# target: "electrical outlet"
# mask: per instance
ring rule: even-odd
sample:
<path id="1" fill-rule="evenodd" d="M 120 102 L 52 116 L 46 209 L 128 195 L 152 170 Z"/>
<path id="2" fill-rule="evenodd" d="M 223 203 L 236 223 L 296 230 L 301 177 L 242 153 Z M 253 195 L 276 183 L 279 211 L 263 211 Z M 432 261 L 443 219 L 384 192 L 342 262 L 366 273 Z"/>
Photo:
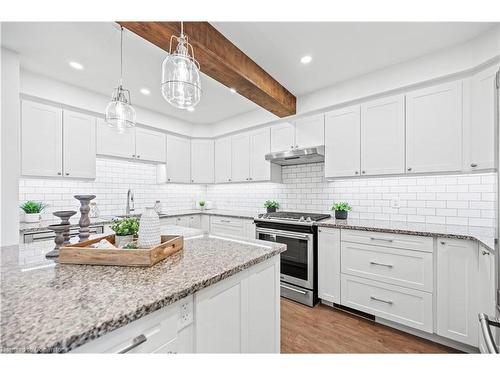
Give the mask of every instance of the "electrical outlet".
<path id="1" fill-rule="evenodd" d="M 191 301 L 183 303 L 180 307 L 179 322 L 179 329 L 181 329 L 193 323 L 193 305 L 192 301 Z"/>
<path id="2" fill-rule="evenodd" d="M 391 208 L 401 208 L 399 199 L 395 198 L 394 198 L 392 199 L 391 200 Z"/>

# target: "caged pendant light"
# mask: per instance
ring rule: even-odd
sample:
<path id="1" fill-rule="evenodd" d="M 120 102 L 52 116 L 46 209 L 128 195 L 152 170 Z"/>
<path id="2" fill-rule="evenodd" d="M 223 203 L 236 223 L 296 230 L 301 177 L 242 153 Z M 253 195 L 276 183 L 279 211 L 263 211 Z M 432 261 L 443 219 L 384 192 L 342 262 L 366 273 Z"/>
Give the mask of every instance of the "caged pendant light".
<path id="1" fill-rule="evenodd" d="M 201 98 L 201 88 L 200 65 L 194 57 L 194 50 L 183 30 L 183 22 L 181 22 L 181 32 L 179 37 L 171 35 L 169 53 L 162 63 L 162 83 L 161 88 L 162 94 L 166 101 L 176 108 L 183 109 L 193 108 L 197 105 Z M 172 42 L 177 40 L 177 46 L 174 52 L 172 52 Z"/>
<path id="2" fill-rule="evenodd" d="M 122 85 L 123 83 L 123 27 L 121 27 L 120 42 L 120 78 L 118 87 L 113 92 L 109 103 L 106 108 L 105 115 L 105 120 L 108 125 L 116 129 L 118 133 L 124 133 L 130 128 L 135 126 L 136 120 L 136 113 L 131 103 L 129 90 L 125 90 Z"/>

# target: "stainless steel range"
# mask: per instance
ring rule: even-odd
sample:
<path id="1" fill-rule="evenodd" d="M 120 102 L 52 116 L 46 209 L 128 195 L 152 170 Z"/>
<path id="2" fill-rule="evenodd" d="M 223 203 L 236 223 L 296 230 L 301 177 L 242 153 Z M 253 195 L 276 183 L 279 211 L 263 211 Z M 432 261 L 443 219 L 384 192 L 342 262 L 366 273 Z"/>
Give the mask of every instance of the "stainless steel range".
<path id="1" fill-rule="evenodd" d="M 313 223 L 331 216 L 324 214 L 289 212 L 278 212 L 259 215 L 254 221 L 256 225 L 256 238 L 263 240 L 287 244 L 287 250 L 281 254 L 281 295 L 312 307 L 317 301 L 317 228 Z"/>

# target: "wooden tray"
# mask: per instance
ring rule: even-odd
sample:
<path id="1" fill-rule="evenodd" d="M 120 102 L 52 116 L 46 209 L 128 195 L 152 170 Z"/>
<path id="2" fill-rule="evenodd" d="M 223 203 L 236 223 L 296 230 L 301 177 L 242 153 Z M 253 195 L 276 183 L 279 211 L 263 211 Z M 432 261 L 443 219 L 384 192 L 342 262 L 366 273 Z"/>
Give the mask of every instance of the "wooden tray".
<path id="1" fill-rule="evenodd" d="M 59 253 L 59 262 L 69 264 L 103 265 L 120 266 L 151 266 L 179 251 L 183 248 L 183 236 L 173 235 L 161 235 L 161 244 L 153 248 L 147 249 L 97 249 L 88 246 L 105 239 L 114 244 L 115 242 L 115 235 L 109 235 L 73 244 L 65 247 L 61 247 Z"/>

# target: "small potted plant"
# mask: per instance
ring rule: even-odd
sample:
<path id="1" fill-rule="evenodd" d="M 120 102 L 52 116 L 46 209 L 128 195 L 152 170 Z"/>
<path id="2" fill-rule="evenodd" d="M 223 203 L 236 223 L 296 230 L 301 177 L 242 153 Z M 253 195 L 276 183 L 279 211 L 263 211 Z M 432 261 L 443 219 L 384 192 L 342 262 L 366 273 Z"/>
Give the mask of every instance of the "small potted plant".
<path id="1" fill-rule="evenodd" d="M 137 234 L 139 229 L 139 222 L 138 218 L 134 217 L 126 217 L 128 218 L 117 219 L 113 221 L 111 228 L 115 233 L 115 246 L 121 248 L 128 244 L 132 242 L 134 238 Z"/>
<path id="2" fill-rule="evenodd" d="M 31 223 L 35 223 L 40 221 L 41 217 L 41 213 L 47 205 L 41 202 L 31 201 L 26 201 L 19 207 L 24 211 L 25 215 L 25 222 Z"/>
<path id="3" fill-rule="evenodd" d="M 280 206 L 278 202 L 273 200 L 268 200 L 264 203 L 264 207 L 267 209 L 267 213 L 272 213 L 276 212 L 277 208 L 278 210 Z"/>
<path id="4" fill-rule="evenodd" d="M 202 200 L 198 202 L 198 204 L 201 210 L 204 210 L 206 202 L 203 200 Z"/>
<path id="5" fill-rule="evenodd" d="M 335 218 L 338 219 L 347 219 L 348 215 L 348 211 L 352 209 L 350 205 L 346 202 L 337 202 L 339 203 L 334 203 L 334 204 L 331 209 L 335 211 Z"/>

